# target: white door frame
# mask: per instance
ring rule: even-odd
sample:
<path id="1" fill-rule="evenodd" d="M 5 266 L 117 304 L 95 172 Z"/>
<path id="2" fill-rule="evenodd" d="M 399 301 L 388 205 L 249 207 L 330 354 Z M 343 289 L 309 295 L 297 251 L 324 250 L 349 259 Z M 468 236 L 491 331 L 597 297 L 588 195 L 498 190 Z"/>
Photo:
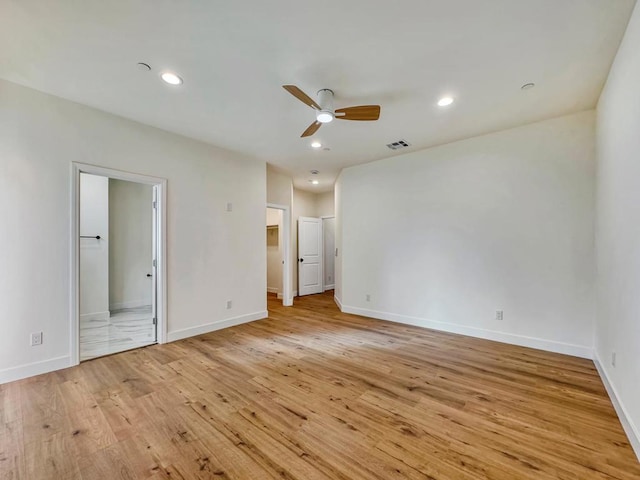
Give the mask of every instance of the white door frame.
<path id="1" fill-rule="evenodd" d="M 71 332 L 70 343 L 71 365 L 78 365 L 80 361 L 80 324 L 79 317 L 80 311 L 79 304 L 80 274 L 79 270 L 80 262 L 80 244 L 79 240 L 80 230 L 80 174 L 85 173 L 155 186 L 158 192 L 156 209 L 157 221 L 157 239 L 156 280 L 157 300 L 156 304 L 157 314 L 157 343 L 167 343 L 167 290 L 166 267 L 166 195 L 167 179 L 138 174 L 76 162 L 72 162 L 71 211 L 71 281 L 70 316 Z"/>
<path id="2" fill-rule="evenodd" d="M 293 299 L 291 285 L 292 272 L 290 266 L 291 225 L 290 207 L 286 205 L 267 203 L 266 208 L 276 209 L 282 211 L 282 219 L 283 227 L 282 231 L 283 245 L 283 259 L 282 266 L 283 270 L 282 274 L 283 282 L 283 306 L 293 306 Z"/>
<path id="3" fill-rule="evenodd" d="M 324 266 L 324 261 L 325 263 L 326 259 L 324 256 L 325 251 L 324 248 L 324 234 L 325 230 L 324 225 L 324 221 L 330 219 L 335 219 L 335 215 L 330 215 L 326 216 L 321 216 L 320 218 L 322 222 L 322 227 L 323 231 L 322 238 L 322 250 L 323 260 L 322 258 L 323 264 L 323 277 L 322 281 L 323 285 L 323 292 L 326 291 L 325 277 Z M 335 287 L 335 266 L 334 268 L 334 289 Z M 334 257 L 334 263 L 335 261 L 335 250 L 332 254 L 333 259 Z M 335 242 L 334 240 L 334 244 L 335 246 Z"/>

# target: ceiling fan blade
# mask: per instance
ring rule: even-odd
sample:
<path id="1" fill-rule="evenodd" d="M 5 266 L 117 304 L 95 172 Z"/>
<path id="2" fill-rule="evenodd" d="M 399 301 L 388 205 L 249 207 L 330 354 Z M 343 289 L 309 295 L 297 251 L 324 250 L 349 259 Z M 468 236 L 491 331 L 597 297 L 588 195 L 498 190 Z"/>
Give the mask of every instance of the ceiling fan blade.
<path id="1" fill-rule="evenodd" d="M 322 123 L 318 121 L 316 121 L 310 125 L 303 133 L 301 136 L 301 138 L 310 136 L 314 134 L 320 127 Z"/>
<path id="2" fill-rule="evenodd" d="M 379 119 L 380 113 L 380 105 L 365 105 L 363 106 L 356 106 L 343 108 L 335 110 L 335 118 L 344 120 L 367 121 L 374 121 Z"/>
<path id="3" fill-rule="evenodd" d="M 293 95 L 295 97 L 307 105 L 317 110 L 320 110 L 320 106 L 312 99 L 296 86 L 292 85 L 283 85 L 283 88 Z"/>

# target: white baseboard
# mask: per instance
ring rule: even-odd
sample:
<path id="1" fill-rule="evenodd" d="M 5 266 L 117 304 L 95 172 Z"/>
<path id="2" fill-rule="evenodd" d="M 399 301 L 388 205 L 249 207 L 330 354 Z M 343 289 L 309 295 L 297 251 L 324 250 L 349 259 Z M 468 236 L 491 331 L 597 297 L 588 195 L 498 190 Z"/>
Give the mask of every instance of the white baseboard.
<path id="1" fill-rule="evenodd" d="M 110 310 L 115 311 L 113 310 L 118 310 L 134 308 L 146 307 L 150 305 L 150 300 L 138 300 L 134 301 L 121 302 L 110 304 Z"/>
<path id="2" fill-rule="evenodd" d="M 342 304 L 340 300 L 337 296 L 334 295 L 334 301 L 340 310 L 344 312 Z"/>
<path id="3" fill-rule="evenodd" d="M 284 297 L 283 293 L 279 292 L 277 294 L 277 299 L 283 299 Z"/>
<path id="4" fill-rule="evenodd" d="M 324 287 L 324 291 L 333 290 L 335 288 L 335 284 L 330 284 L 332 285 L 325 285 Z"/>
<path id="5" fill-rule="evenodd" d="M 197 326 L 179 330 L 167 333 L 167 342 L 171 342 L 182 339 L 230 327 L 257 320 L 268 318 L 268 313 L 266 310 L 230 318 L 217 321 Z"/>
<path id="6" fill-rule="evenodd" d="M 276 295 L 279 291 L 280 290 L 276 287 L 267 287 L 267 292 L 270 293 L 276 293 Z"/>
<path id="7" fill-rule="evenodd" d="M 297 297 L 298 295 L 298 291 L 296 290 L 295 289 L 292 293 L 292 297 Z"/>
<path id="8" fill-rule="evenodd" d="M 80 317 L 80 321 L 87 321 L 104 320 L 108 320 L 110 317 L 110 311 L 105 311 L 103 312 L 97 312 L 85 314 L 81 314 Z"/>
<path id="9" fill-rule="evenodd" d="M 593 359 L 593 351 L 591 347 L 566 343 L 502 332 L 436 321 L 423 318 L 366 309 L 339 304 L 343 312 L 353 314 L 427 328 L 452 333 L 459 334 L 542 350 L 589 359 Z"/>
<path id="10" fill-rule="evenodd" d="M 614 407 L 625 432 L 634 451 L 640 461 L 640 431 L 634 424 L 619 396 L 615 388 L 610 380 L 606 370 L 596 351 L 593 355 L 593 360 L 596 367 Z"/>
<path id="11" fill-rule="evenodd" d="M 14 381 L 58 370 L 72 366 L 70 356 L 63 356 L 41 361 L 22 365 L 1 370 L 0 371 L 0 384 Z"/>

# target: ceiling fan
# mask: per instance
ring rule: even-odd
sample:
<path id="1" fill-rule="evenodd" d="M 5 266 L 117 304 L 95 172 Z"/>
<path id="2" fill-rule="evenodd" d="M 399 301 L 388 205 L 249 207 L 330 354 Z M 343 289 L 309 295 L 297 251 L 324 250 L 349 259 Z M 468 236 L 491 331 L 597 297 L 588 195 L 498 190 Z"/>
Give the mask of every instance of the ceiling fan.
<path id="1" fill-rule="evenodd" d="M 333 103 L 333 91 L 328 89 L 322 89 L 318 91 L 318 102 L 316 102 L 297 87 L 293 85 L 284 85 L 283 88 L 305 104 L 316 110 L 316 120 L 302 133 L 301 137 L 307 137 L 313 135 L 320 127 L 324 123 L 328 123 L 336 119 L 343 120 L 366 121 L 374 121 L 379 119 L 380 113 L 380 105 L 368 105 L 347 107 L 334 110 Z"/>

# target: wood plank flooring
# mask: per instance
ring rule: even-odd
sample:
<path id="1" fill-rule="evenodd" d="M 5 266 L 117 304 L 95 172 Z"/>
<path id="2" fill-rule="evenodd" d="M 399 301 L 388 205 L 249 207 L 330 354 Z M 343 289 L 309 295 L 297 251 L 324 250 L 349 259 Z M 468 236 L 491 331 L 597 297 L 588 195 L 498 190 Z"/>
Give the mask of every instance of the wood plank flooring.
<path id="1" fill-rule="evenodd" d="M 165 345 L 158 345 L 85 362 L 80 366 L 0 386 L 0 479 L 154 479 L 299 479 L 428 479 L 432 480 L 525 479 L 640 479 L 640 468 L 591 361 L 349 315 L 338 312 L 330 293 L 297 299 L 295 308 L 284 308 L 272 297 L 268 319 Z"/>

